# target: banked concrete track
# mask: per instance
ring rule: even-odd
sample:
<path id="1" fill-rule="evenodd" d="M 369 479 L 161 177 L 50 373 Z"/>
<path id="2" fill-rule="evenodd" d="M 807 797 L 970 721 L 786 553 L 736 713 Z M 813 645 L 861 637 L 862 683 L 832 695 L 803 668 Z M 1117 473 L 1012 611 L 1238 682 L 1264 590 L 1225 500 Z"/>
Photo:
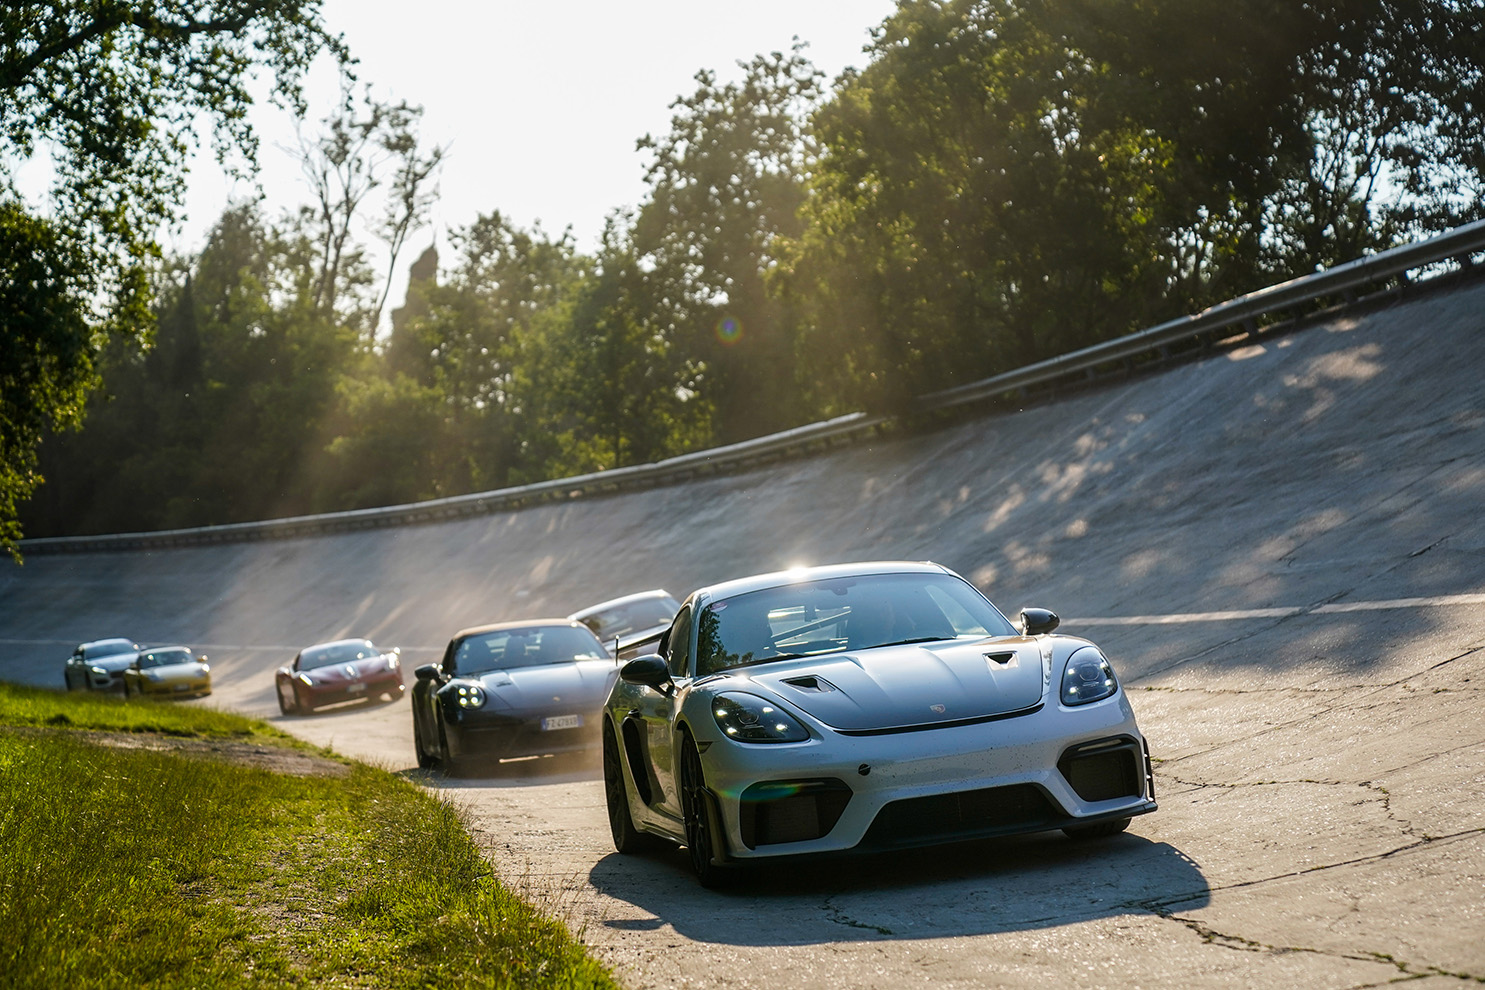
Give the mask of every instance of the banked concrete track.
<path id="1" fill-rule="evenodd" d="M 724 894 L 700 891 L 676 854 L 623 859 L 609 845 L 598 771 L 591 765 L 516 764 L 490 779 L 421 778 L 469 807 L 473 826 L 508 881 L 569 921 L 629 986 L 763 987 L 1044 986 L 1362 987 L 1408 979 L 1429 990 L 1485 981 L 1485 287 L 1478 284 L 1334 321 L 1045 405 L 730 476 L 435 525 L 270 542 L 144 552 L 41 556 L 0 568 L 0 678 L 58 686 L 69 646 L 105 634 L 201 645 L 214 659 L 217 703 L 267 716 L 300 735 L 400 770 L 413 766 L 407 703 L 283 719 L 274 706 L 271 671 L 300 645 L 353 633 L 404 647 L 412 663 L 428 660 L 458 626 L 566 611 L 606 597 L 659 585 L 681 594 L 700 583 L 803 562 L 880 558 L 936 558 L 972 578 L 1007 612 L 1031 603 L 1057 609 L 1067 631 L 1095 638 L 1116 661 L 1154 751 L 1161 810 L 1108 843 L 1080 844 L 1053 835 L 760 872 Z"/>

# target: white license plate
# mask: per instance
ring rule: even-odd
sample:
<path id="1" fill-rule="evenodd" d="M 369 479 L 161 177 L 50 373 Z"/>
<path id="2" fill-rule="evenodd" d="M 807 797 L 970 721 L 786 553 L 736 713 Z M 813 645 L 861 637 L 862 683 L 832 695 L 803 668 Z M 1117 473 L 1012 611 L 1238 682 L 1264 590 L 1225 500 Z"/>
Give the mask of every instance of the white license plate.
<path id="1" fill-rule="evenodd" d="M 347 693 L 354 693 L 366 691 L 366 685 L 363 683 L 351 683 L 346 688 Z"/>
<path id="2" fill-rule="evenodd" d="M 570 715 L 555 716 L 542 719 L 541 728 L 545 731 L 577 728 L 582 726 L 582 716 L 575 714 Z"/>
<path id="3" fill-rule="evenodd" d="M 192 685 L 181 683 L 173 685 L 173 691 L 185 691 L 191 689 Z"/>

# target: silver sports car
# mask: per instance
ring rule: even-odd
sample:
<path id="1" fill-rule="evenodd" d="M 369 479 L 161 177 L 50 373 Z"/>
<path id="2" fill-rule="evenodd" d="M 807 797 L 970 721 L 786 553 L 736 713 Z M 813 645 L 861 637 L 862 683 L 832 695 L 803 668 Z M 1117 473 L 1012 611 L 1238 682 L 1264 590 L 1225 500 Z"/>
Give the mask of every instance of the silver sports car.
<path id="1" fill-rule="evenodd" d="M 627 662 L 605 703 L 602 730 L 607 805 L 614 842 L 620 853 L 640 851 L 660 838 L 688 847 L 692 866 L 705 886 L 721 881 L 730 866 L 775 857 L 829 852 L 885 850 L 1057 828 L 1076 838 L 1122 832 L 1132 816 L 1156 811 L 1147 745 L 1108 658 L 1088 640 L 1051 634 L 1059 619 L 1046 609 L 1024 609 L 1016 626 L 964 579 L 936 563 L 879 562 L 811 568 L 741 579 L 697 590 L 684 602 L 657 653 Z"/>
<path id="2" fill-rule="evenodd" d="M 669 626 L 680 605 L 669 593 L 662 589 L 654 589 L 599 603 L 571 614 L 568 618 L 581 622 L 593 631 L 615 657 L 627 660 L 652 652 L 661 635 Z"/>

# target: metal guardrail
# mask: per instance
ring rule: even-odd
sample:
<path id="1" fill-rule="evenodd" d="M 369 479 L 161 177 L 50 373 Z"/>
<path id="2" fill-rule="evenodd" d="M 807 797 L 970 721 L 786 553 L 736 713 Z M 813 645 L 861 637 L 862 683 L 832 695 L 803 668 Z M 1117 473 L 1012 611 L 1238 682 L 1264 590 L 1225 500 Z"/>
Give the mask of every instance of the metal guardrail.
<path id="1" fill-rule="evenodd" d="M 924 395 L 919 400 L 924 408 L 933 409 L 971 402 L 1058 379 L 1077 371 L 1090 371 L 1098 366 L 1124 360 L 1215 331 L 1241 325 L 1254 330 L 1257 317 L 1356 289 L 1422 267 L 1460 258 L 1467 264 L 1472 254 L 1485 250 L 1485 219 L 1461 227 L 1427 240 L 1383 251 L 1324 271 L 1271 286 L 1208 308 L 1199 314 L 1182 317 L 1121 337 L 986 379 Z"/>
<path id="2" fill-rule="evenodd" d="M 878 428 L 887 418 L 855 413 L 766 436 L 650 463 L 509 488 L 407 504 L 278 519 L 173 530 L 91 536 L 34 538 L 20 541 L 23 554 L 129 550 L 276 539 L 441 521 L 511 510 L 546 501 L 614 493 L 720 473 L 847 442 Z"/>
<path id="3" fill-rule="evenodd" d="M 393 506 L 186 529 L 93 536 L 36 538 L 20 541 L 23 554 L 47 554 L 146 549 L 280 539 L 442 521 L 516 509 L 540 502 L 616 493 L 722 473 L 859 440 L 880 430 L 891 419 L 859 412 L 770 435 L 650 463 L 504 489 Z M 1235 298 L 1201 312 L 989 378 L 920 396 L 917 407 L 927 412 L 977 402 L 1125 360 L 1238 325 L 1254 330 L 1258 317 L 1354 290 L 1420 268 L 1454 260 L 1468 266 L 1472 255 L 1485 251 L 1484 219 L 1416 243 L 1405 245 Z"/>

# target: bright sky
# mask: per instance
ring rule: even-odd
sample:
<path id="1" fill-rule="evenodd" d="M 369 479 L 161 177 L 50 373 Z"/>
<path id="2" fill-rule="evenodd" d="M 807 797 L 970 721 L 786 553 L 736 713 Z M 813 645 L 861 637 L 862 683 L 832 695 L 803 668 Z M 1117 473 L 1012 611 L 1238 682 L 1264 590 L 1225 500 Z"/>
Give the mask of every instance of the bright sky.
<path id="1" fill-rule="evenodd" d="M 399 262 L 388 308 L 401 302 L 408 264 L 443 230 L 467 225 L 480 214 L 498 210 L 524 228 L 539 221 L 554 236 L 570 224 L 580 250 L 594 249 L 605 218 L 616 207 L 637 206 L 644 196 L 644 156 L 634 149 L 637 138 L 669 132 L 671 102 L 696 90 L 694 75 L 703 68 L 715 70 L 723 81 L 739 77 L 736 63 L 766 52 L 787 51 L 795 36 L 808 43 L 806 55 L 833 80 L 845 66 L 863 67 L 869 32 L 895 10 L 894 0 L 752 0 L 724 3 L 713 0 L 487 0 L 400 0 L 324 0 L 324 19 L 331 30 L 341 32 L 359 61 L 358 75 L 380 101 L 406 101 L 424 106 L 421 134 L 425 144 L 449 145 L 431 228 L 412 234 Z M 309 201 L 310 193 L 286 147 L 296 144 L 291 116 L 265 108 L 255 121 L 261 137 L 261 179 L 271 214 Z M 251 186 L 230 183 L 207 157 L 199 158 L 193 175 L 186 226 L 172 246 L 194 251 L 231 198 L 250 195 Z M 326 59 L 310 82 L 310 122 L 322 117 L 335 104 L 336 82 Z M 375 239 L 365 230 L 354 232 L 370 244 Z"/>

